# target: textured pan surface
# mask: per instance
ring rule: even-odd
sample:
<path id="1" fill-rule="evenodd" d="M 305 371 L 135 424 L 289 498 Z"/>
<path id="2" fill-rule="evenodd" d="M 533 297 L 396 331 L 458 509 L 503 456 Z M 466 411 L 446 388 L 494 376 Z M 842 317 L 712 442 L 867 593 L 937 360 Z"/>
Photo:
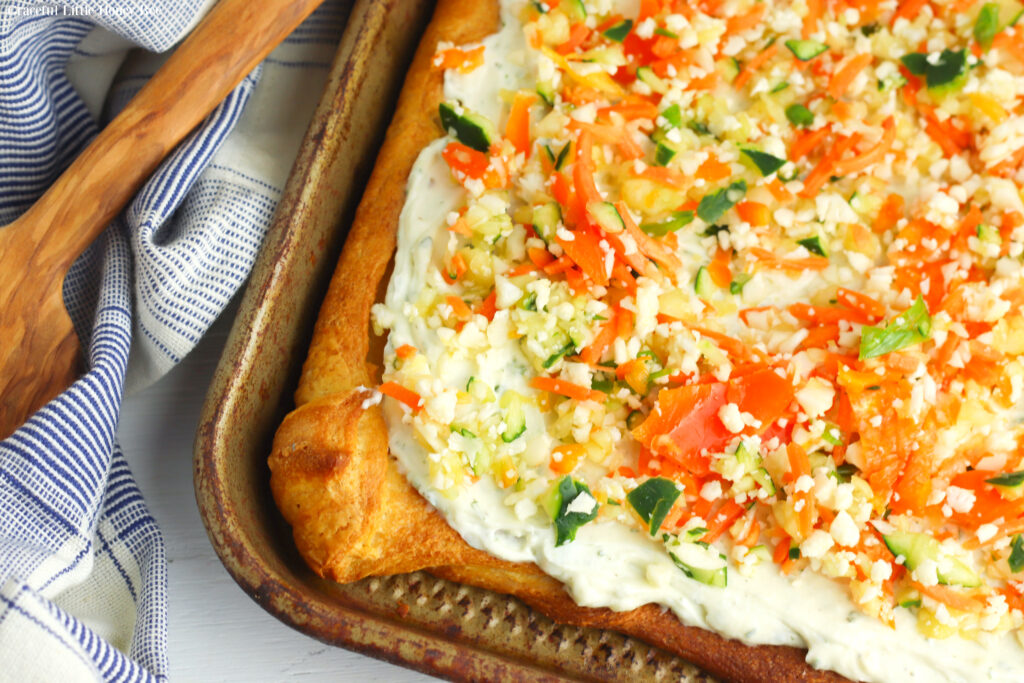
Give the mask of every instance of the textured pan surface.
<path id="1" fill-rule="evenodd" d="M 315 577 L 298 555 L 269 493 L 266 458 L 273 432 L 288 408 L 316 315 L 344 236 L 388 121 L 407 66 L 432 8 L 430 2 L 415 0 L 364 0 L 355 3 L 331 74 L 249 284 L 205 404 L 195 448 L 195 488 L 200 511 L 217 554 L 242 589 L 277 618 L 321 640 L 445 677 L 468 680 L 712 680 L 689 664 L 648 645 L 614 633 L 557 625 L 508 597 L 446 581 L 422 572 L 340 585 Z"/>

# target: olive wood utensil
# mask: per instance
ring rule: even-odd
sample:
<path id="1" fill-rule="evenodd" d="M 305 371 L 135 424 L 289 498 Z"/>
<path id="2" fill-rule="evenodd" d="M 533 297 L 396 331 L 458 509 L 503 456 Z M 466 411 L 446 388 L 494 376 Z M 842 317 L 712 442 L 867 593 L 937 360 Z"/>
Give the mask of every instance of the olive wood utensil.
<path id="1" fill-rule="evenodd" d="M 73 260 L 109 225 L 162 160 L 267 55 L 324 0 L 220 0 L 160 69 L 115 119 L 109 123 L 36 203 L 14 222 L 0 229 L 0 439 L 8 436 L 30 415 L 78 377 L 80 345 L 62 301 L 62 283 Z"/>

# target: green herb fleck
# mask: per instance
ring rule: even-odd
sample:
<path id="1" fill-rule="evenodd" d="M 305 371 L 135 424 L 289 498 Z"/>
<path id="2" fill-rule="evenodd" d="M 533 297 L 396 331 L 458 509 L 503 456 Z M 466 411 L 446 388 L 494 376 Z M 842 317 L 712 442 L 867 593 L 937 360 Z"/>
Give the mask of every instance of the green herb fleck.
<path id="1" fill-rule="evenodd" d="M 720 219 L 725 212 L 732 208 L 746 192 L 747 186 L 745 180 L 739 180 L 724 188 L 704 196 L 699 203 L 696 215 L 710 225 Z"/>
<path id="2" fill-rule="evenodd" d="M 873 326 L 863 326 L 859 358 L 862 360 L 877 357 L 925 341 L 930 337 L 932 321 L 923 298 L 919 295 L 910 308 L 892 320 L 884 328 Z"/>

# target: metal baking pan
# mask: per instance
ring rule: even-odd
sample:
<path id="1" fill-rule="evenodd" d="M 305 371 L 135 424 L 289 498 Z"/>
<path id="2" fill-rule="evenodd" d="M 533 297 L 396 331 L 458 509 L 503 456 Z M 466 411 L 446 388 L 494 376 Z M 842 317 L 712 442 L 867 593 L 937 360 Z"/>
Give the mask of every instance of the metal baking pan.
<path id="1" fill-rule="evenodd" d="M 292 397 L 322 297 L 389 120 L 408 65 L 434 4 L 425 0 L 358 0 L 354 5 L 324 92 L 241 302 L 240 308 L 205 402 L 195 446 L 194 477 L 197 502 L 211 542 L 229 573 L 248 595 L 278 619 L 318 639 L 442 677 L 460 680 L 712 680 L 692 665 L 658 649 L 615 633 L 558 625 L 509 597 L 444 581 L 423 572 L 340 585 L 317 577 L 302 561 L 271 497 L 266 461 L 274 431 L 292 404 Z"/>

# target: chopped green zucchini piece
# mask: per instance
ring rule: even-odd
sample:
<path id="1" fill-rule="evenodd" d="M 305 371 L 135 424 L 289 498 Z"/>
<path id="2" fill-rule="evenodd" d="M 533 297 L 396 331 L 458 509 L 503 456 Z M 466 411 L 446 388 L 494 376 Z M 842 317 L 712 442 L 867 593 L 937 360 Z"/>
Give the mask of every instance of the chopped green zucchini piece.
<path id="1" fill-rule="evenodd" d="M 505 428 L 501 435 L 503 441 L 507 443 L 512 442 L 524 433 L 526 429 L 525 414 L 523 407 L 524 400 L 517 392 L 509 390 L 502 395 L 499 405 L 502 408 Z"/>
<path id="2" fill-rule="evenodd" d="M 890 551 L 895 555 L 904 557 L 906 567 L 913 572 L 924 560 L 931 560 L 938 564 L 937 577 L 941 584 L 952 584 L 971 588 L 979 586 L 981 582 L 977 574 L 967 565 L 955 557 L 942 556 L 940 543 L 930 535 L 922 533 L 894 531 L 883 535 L 883 539 Z"/>
<path id="3" fill-rule="evenodd" d="M 784 44 L 797 59 L 801 61 L 808 61 L 822 54 L 829 49 L 827 45 L 813 40 L 800 40 L 793 39 L 785 41 Z"/>
<path id="4" fill-rule="evenodd" d="M 811 253 L 819 256 L 828 257 L 828 251 L 823 240 L 820 235 L 815 235 L 813 236 L 797 240 L 798 244 L 804 247 Z"/>
<path id="5" fill-rule="evenodd" d="M 725 555 L 704 543 L 697 542 L 672 544 L 669 549 L 670 556 L 673 561 L 688 577 L 705 584 L 715 587 L 725 587 L 727 583 L 727 564 Z"/>
<path id="6" fill-rule="evenodd" d="M 591 202 L 587 207 L 587 212 L 597 225 L 606 232 L 611 233 L 620 233 L 624 231 L 625 227 L 624 221 L 615 206 L 609 202 Z"/>
<path id="7" fill-rule="evenodd" d="M 442 102 L 439 106 L 441 122 L 445 130 L 453 132 L 458 141 L 476 150 L 486 153 L 498 136 L 495 126 L 486 118 L 463 107 L 461 115 L 454 104 L 447 102 Z"/>
<path id="8" fill-rule="evenodd" d="M 622 43 L 633 27 L 633 19 L 625 19 L 620 21 L 603 31 L 603 35 L 610 40 L 615 42 Z"/>
<path id="9" fill-rule="evenodd" d="M 655 74 L 652 68 L 647 66 L 642 66 L 637 69 L 636 73 L 637 79 L 646 84 L 654 92 L 661 94 L 667 93 L 669 88 L 666 82 Z M 678 105 L 673 105 L 676 109 L 678 112 Z"/>
<path id="10" fill-rule="evenodd" d="M 532 223 L 535 231 L 545 242 L 549 242 L 555 237 L 555 233 L 562 219 L 560 207 L 558 203 L 553 201 L 533 208 L 533 214 Z"/>
<path id="11" fill-rule="evenodd" d="M 694 289 L 698 296 L 705 298 L 709 297 L 713 294 L 715 287 L 710 274 L 704 266 L 698 268 L 695 278 Z"/>
<path id="12" fill-rule="evenodd" d="M 979 240 L 984 243 L 999 245 L 1002 243 L 1002 239 L 999 229 L 990 224 L 981 223 L 977 226 L 976 233 Z"/>

